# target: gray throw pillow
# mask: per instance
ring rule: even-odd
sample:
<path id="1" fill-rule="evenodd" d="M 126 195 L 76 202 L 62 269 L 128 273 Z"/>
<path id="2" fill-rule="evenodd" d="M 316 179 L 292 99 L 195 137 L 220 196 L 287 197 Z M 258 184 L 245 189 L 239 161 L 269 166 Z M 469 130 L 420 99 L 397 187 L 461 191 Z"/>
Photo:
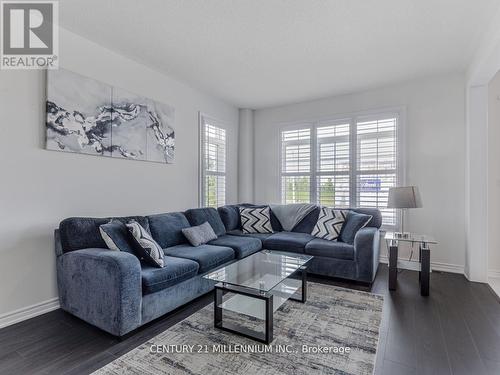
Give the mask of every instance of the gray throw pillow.
<path id="1" fill-rule="evenodd" d="M 191 244 L 193 246 L 199 246 L 217 238 L 217 236 L 208 221 L 200 225 L 186 228 L 182 228 L 182 232 L 187 239 Z"/>

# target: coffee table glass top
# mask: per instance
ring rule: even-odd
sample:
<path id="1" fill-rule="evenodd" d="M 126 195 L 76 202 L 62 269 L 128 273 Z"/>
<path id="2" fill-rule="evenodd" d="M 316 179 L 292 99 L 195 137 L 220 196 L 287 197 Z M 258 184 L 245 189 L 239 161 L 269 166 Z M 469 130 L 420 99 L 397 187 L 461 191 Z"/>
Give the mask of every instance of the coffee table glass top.
<path id="1" fill-rule="evenodd" d="M 238 286 L 250 288 L 266 292 L 271 290 L 288 277 L 311 260 L 313 256 L 303 254 L 287 253 L 275 251 L 263 250 L 227 266 L 214 271 L 204 276 L 205 278 Z"/>

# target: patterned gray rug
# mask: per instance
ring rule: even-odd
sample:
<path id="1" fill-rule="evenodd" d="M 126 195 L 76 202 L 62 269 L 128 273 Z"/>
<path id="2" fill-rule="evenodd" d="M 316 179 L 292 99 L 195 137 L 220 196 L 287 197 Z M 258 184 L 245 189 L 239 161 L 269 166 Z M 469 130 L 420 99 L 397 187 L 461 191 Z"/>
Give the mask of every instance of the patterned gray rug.
<path id="1" fill-rule="evenodd" d="M 201 375 L 244 374 L 248 375 L 293 374 L 307 375 L 318 374 L 372 374 L 374 369 L 382 313 L 383 299 L 380 295 L 314 283 L 308 283 L 308 301 L 304 304 L 288 300 L 274 315 L 274 340 L 271 345 L 267 346 L 245 338 L 213 328 L 213 305 L 211 304 L 97 371 L 93 374 L 178 374 Z M 239 324 L 256 325 L 261 321 L 245 319 L 224 313 L 224 318 L 235 319 Z"/>

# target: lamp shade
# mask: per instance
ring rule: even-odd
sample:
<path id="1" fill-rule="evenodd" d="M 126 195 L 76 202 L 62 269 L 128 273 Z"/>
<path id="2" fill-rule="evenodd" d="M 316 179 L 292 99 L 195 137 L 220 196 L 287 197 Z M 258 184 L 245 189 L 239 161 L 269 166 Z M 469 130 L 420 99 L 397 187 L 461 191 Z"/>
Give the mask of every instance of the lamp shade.
<path id="1" fill-rule="evenodd" d="M 398 187 L 390 188 L 389 191 L 388 201 L 387 208 L 422 208 L 422 203 L 419 192 L 418 187 L 414 186 L 408 186 L 406 187 Z"/>

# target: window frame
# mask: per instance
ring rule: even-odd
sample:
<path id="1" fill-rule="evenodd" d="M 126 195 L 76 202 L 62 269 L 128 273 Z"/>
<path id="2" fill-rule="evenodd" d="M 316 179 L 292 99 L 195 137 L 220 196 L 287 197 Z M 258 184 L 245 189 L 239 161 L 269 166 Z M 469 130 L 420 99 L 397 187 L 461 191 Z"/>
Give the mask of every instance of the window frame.
<path id="1" fill-rule="evenodd" d="M 199 207 L 208 207 L 205 198 L 206 193 L 205 180 L 207 175 L 221 176 L 225 176 L 224 197 L 224 201 L 222 205 L 225 205 L 227 201 L 227 172 L 228 150 L 228 129 L 225 122 L 221 121 L 214 117 L 199 111 L 198 121 L 199 123 L 199 143 L 198 147 L 199 157 L 199 174 L 198 201 Z M 224 154 L 224 172 L 220 172 L 208 171 L 205 162 L 206 158 L 205 141 L 205 126 L 208 123 L 225 131 Z"/>
<path id="2" fill-rule="evenodd" d="M 317 178 L 326 173 L 317 171 L 317 167 L 319 152 L 318 147 L 317 128 L 326 126 L 345 123 L 349 123 L 349 162 L 350 166 L 349 171 L 349 206 L 354 208 L 357 204 L 357 177 L 364 174 L 358 172 L 357 137 L 357 123 L 360 122 L 374 120 L 380 120 L 384 118 L 397 118 L 396 133 L 396 186 L 404 186 L 406 182 L 406 107 L 401 106 L 399 107 L 389 107 L 376 110 L 362 111 L 291 122 L 280 123 L 278 127 L 278 141 L 279 145 L 278 166 L 278 193 L 279 201 L 283 203 L 284 196 L 283 193 L 283 172 L 283 148 L 282 135 L 283 131 L 296 130 L 309 128 L 310 132 L 311 152 L 310 171 L 308 175 L 310 179 L 310 201 L 316 203 L 318 201 Z M 383 225 L 382 230 L 397 230 L 401 227 L 400 219 L 400 215 L 396 215 L 396 225 Z M 375 170 L 372 172 L 377 172 L 380 170 Z M 330 174 L 335 175 L 335 171 Z"/>

